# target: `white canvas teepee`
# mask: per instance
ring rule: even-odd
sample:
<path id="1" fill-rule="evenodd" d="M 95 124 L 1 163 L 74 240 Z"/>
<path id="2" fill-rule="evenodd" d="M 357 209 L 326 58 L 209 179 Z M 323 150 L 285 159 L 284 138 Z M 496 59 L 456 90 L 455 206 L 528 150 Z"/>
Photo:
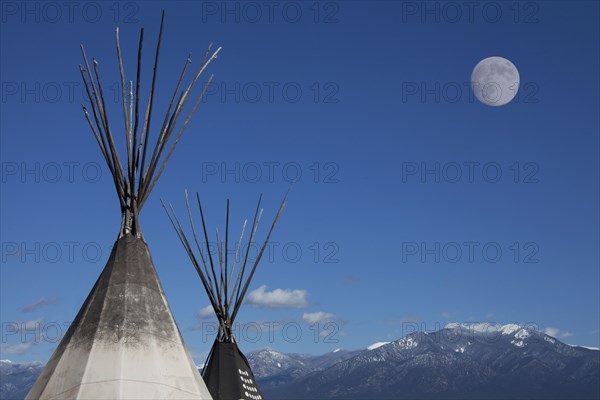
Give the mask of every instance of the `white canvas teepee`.
<path id="1" fill-rule="evenodd" d="M 229 248 L 229 199 L 227 202 L 225 232 L 225 243 L 221 242 L 217 233 L 218 261 L 213 262 L 213 256 L 211 252 L 200 198 L 197 193 L 197 201 L 201 219 L 207 257 L 204 256 L 194 225 L 188 197 L 186 191 L 186 205 L 194 240 L 189 239 L 182 227 L 172 206 L 168 210 L 163 201 L 163 206 L 175 230 L 199 276 L 210 301 L 219 323 L 218 333 L 203 371 L 203 378 L 214 400 L 262 400 L 263 396 L 255 380 L 254 375 L 246 358 L 239 348 L 232 331 L 236 317 L 246 295 L 248 288 L 261 259 L 267 244 L 286 202 L 288 191 L 281 204 L 255 261 L 250 266 L 248 258 L 262 216 L 261 197 L 258 202 L 248 242 L 245 246 L 245 255 L 241 248 L 247 221 L 243 225 L 240 237 L 232 252 Z M 228 256 L 231 252 L 234 256 L 230 264 Z M 238 266 L 238 255 L 242 255 L 240 261 Z"/>
<path id="2" fill-rule="evenodd" d="M 122 167 L 109 125 L 100 80 L 98 63 L 94 59 L 92 72 L 82 46 L 85 65 L 80 67 L 92 110 L 92 118 L 84 106 L 84 112 L 112 175 L 121 206 L 122 218 L 121 230 L 107 264 L 64 337 L 40 376 L 28 394 L 26 399 L 212 399 L 189 354 L 170 310 L 138 222 L 139 213 L 161 173 L 179 138 L 200 102 L 206 86 L 173 141 L 169 141 L 189 95 L 200 75 L 216 56 L 220 48 L 209 57 L 210 46 L 191 82 L 176 99 L 188 65 L 191 61 L 187 59 L 164 120 L 151 155 L 146 159 L 151 119 L 154 89 L 164 18 L 163 14 L 156 52 L 151 90 L 142 122 L 139 116 L 140 70 L 143 34 L 143 27 L 139 42 L 136 93 L 134 98 L 132 83 L 129 97 L 123 96 L 123 108 L 127 154 L 127 170 Z M 126 87 L 117 29 L 117 48 L 123 93 Z M 162 153 L 168 143 L 172 143 L 167 154 Z"/>

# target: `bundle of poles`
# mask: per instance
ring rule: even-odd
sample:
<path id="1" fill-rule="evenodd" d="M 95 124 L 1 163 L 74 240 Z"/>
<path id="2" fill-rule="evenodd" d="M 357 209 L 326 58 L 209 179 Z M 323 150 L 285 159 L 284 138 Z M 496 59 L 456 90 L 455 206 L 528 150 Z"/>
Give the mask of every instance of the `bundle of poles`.
<path id="1" fill-rule="evenodd" d="M 205 256 L 194 222 L 188 194 L 185 192 L 186 207 L 191 228 L 193 240 L 188 238 L 178 218 L 172 205 L 167 206 L 161 198 L 161 203 L 201 280 L 219 322 L 219 327 L 217 340 L 221 342 L 233 342 L 232 327 L 263 254 L 273 231 L 283 209 L 289 193 L 289 189 L 283 199 L 268 232 L 255 260 L 249 263 L 250 249 L 254 242 L 263 211 L 261 207 L 262 195 L 259 196 L 258 202 L 251 227 L 251 231 L 248 242 L 244 247 L 243 262 L 239 257 L 248 220 L 244 221 L 239 238 L 235 247 L 233 261 L 229 261 L 229 225 L 230 203 L 227 199 L 225 222 L 225 239 L 224 243 L 216 230 L 216 241 L 218 258 L 215 262 L 212 253 L 200 196 L 196 192 L 196 200 L 199 211 L 207 256 Z M 236 265 L 241 264 L 236 276 Z"/>
<path id="2" fill-rule="evenodd" d="M 172 140 L 178 122 L 192 91 L 201 75 L 212 61 L 217 57 L 222 47 L 211 53 L 212 43 L 208 46 L 198 68 L 189 84 L 182 86 L 188 67 L 192 62 L 190 53 L 186 59 L 160 128 L 152 145 L 150 136 L 158 63 L 163 32 L 164 16 L 163 11 L 155 54 L 151 86 L 145 111 L 140 109 L 140 101 L 142 54 L 144 28 L 141 28 L 138 47 L 136 81 L 126 83 L 120 44 L 118 27 L 116 31 L 116 47 L 119 64 L 127 163 L 127 171 L 123 167 L 109 122 L 108 114 L 101 80 L 98 61 L 92 58 L 92 69 L 82 44 L 81 49 L 84 65 L 79 65 L 87 96 L 91 105 L 91 116 L 86 106 L 82 104 L 83 112 L 111 173 L 118 196 L 123 217 L 121 235 L 130 234 L 140 237 L 141 233 L 138 221 L 139 213 L 163 171 L 180 138 L 201 102 L 207 89 L 212 81 L 213 75 L 208 79 L 187 117 Z M 153 149 L 148 158 L 148 147 Z M 164 151 L 170 141 L 168 152 Z M 144 113 L 144 117 L 140 119 L 140 113 Z"/>

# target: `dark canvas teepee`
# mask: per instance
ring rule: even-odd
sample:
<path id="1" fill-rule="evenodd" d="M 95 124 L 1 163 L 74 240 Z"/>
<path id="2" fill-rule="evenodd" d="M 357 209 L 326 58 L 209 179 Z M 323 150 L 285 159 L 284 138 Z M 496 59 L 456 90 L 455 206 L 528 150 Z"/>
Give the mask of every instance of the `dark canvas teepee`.
<path id="1" fill-rule="evenodd" d="M 210 395 L 189 354 L 168 305 L 139 224 L 139 213 L 162 172 L 179 138 L 199 104 L 203 92 L 174 137 L 175 128 L 192 90 L 201 74 L 216 56 L 220 48 L 211 55 L 209 47 L 197 71 L 188 85 L 181 87 L 185 72 L 191 60 L 187 59 L 158 134 L 150 140 L 154 93 L 164 17 L 163 12 L 154 61 L 154 69 L 147 106 L 140 110 L 140 85 L 143 27 L 140 33 L 135 90 L 130 82 L 128 97 L 117 28 L 116 44 L 123 94 L 124 131 L 126 154 L 126 168 L 122 165 L 109 122 L 100 77 L 98 61 L 94 60 L 91 69 L 82 45 L 83 65 L 80 70 L 91 106 L 91 114 L 83 105 L 83 111 L 110 171 L 118 195 L 122 216 L 121 229 L 107 264 L 74 320 L 40 376 L 28 394 L 27 399 L 211 399 Z"/>
<path id="2" fill-rule="evenodd" d="M 232 328 L 251 281 L 258 266 L 272 232 L 285 205 L 286 194 L 254 263 L 248 263 L 248 256 L 255 237 L 262 214 L 261 198 L 259 198 L 249 239 L 243 257 L 236 275 L 236 266 L 240 252 L 247 221 L 243 225 L 241 234 L 234 250 L 235 255 L 229 264 L 229 199 L 227 202 L 225 232 L 225 243 L 220 240 L 217 233 L 218 261 L 214 261 L 210 249 L 203 210 L 198 193 L 196 197 L 201 219 L 207 257 L 205 257 L 193 221 L 188 197 L 186 191 L 186 205 L 193 236 L 193 243 L 188 239 L 172 207 L 168 208 L 162 203 L 169 218 L 193 264 L 201 280 L 218 320 L 219 325 L 218 334 L 213 345 L 203 372 L 203 378 L 214 399 L 225 400 L 236 400 L 240 399 L 255 400 L 263 399 L 247 360 L 239 348 L 232 332 Z M 196 257 L 194 245 L 198 251 L 200 260 Z"/>

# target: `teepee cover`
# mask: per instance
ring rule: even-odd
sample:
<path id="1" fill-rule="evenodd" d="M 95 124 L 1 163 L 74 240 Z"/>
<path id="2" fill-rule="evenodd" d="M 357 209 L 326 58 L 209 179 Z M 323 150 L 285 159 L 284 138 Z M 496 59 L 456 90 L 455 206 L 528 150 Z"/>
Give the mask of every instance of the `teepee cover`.
<path id="1" fill-rule="evenodd" d="M 262 395 L 255 381 L 254 375 L 246 358 L 235 342 L 223 342 L 216 339 L 211 350 L 208 363 L 205 367 L 203 373 L 203 377 L 209 390 L 215 399 L 240 399 L 259 400 L 263 399 Z"/>

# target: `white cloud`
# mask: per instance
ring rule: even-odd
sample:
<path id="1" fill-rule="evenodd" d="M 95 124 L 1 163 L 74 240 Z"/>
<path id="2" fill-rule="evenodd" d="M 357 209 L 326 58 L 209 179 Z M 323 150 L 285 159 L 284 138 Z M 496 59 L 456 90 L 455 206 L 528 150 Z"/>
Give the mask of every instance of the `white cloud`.
<path id="1" fill-rule="evenodd" d="M 273 308 L 302 308 L 308 306 L 307 295 L 307 291 L 298 289 L 275 289 L 269 292 L 266 285 L 263 285 L 258 288 L 247 295 L 245 302 L 256 307 Z"/>
<path id="2" fill-rule="evenodd" d="M 337 332 L 333 331 L 333 332 L 329 330 L 321 330 L 319 333 L 319 337 L 324 338 L 328 338 L 335 334 Z"/>
<path id="3" fill-rule="evenodd" d="M 0 345 L 0 353 L 7 354 L 19 354 L 23 353 L 27 351 L 33 346 L 33 342 L 28 342 L 24 343 L 20 343 L 15 345 L 1 344 Z"/>
<path id="4" fill-rule="evenodd" d="M 550 336 L 564 338 L 573 336 L 573 333 L 568 331 L 563 332 L 558 328 L 551 327 L 547 327 L 546 329 L 545 327 L 544 333 Z"/>
<path id="5" fill-rule="evenodd" d="M 377 342 L 367 347 L 368 350 L 373 350 L 385 345 L 389 344 L 391 342 Z"/>
<path id="6" fill-rule="evenodd" d="M 302 317 L 302 318 L 306 323 L 311 324 L 323 323 L 332 321 L 335 317 L 335 315 L 331 313 L 323 312 L 316 312 L 312 313 L 304 313 Z"/>
<path id="7" fill-rule="evenodd" d="M 41 329 L 40 326 L 44 319 L 43 317 L 42 317 L 35 320 L 26 321 L 21 323 L 21 327 L 20 327 L 22 331 L 37 331 Z"/>
<path id="8" fill-rule="evenodd" d="M 59 296 L 51 296 L 53 297 L 45 298 L 41 298 L 38 300 L 25 306 L 20 310 L 25 313 L 34 311 L 46 305 L 49 305 L 55 303 L 59 300 Z"/>
<path id="9" fill-rule="evenodd" d="M 11 354 L 19 354 L 24 353 L 31 349 L 34 346 L 48 341 L 46 336 L 45 327 L 43 323 L 45 317 L 41 317 L 34 320 L 15 322 L 5 322 L 4 327 L 8 334 L 16 334 L 20 332 L 20 336 L 22 340 L 28 338 L 30 341 L 19 343 L 13 345 L 4 343 L 0 344 L 0 353 Z M 58 337 L 53 337 L 49 342 L 54 343 L 56 339 L 62 336 L 63 332 L 57 332 L 59 333 Z"/>
<path id="10" fill-rule="evenodd" d="M 11 333 L 22 332 L 32 332 L 30 333 L 39 332 L 42 330 L 42 323 L 45 318 L 41 317 L 34 320 L 25 321 L 5 322 L 3 324 L 5 330 Z"/>
<path id="11" fill-rule="evenodd" d="M 544 333 L 550 336 L 555 337 L 557 336 L 560 331 L 560 329 L 552 327 L 546 327 L 544 331 Z"/>
<path id="12" fill-rule="evenodd" d="M 196 312 L 196 316 L 197 316 L 204 319 L 208 318 L 214 315 L 214 310 L 211 304 L 207 306 L 202 308 Z"/>

